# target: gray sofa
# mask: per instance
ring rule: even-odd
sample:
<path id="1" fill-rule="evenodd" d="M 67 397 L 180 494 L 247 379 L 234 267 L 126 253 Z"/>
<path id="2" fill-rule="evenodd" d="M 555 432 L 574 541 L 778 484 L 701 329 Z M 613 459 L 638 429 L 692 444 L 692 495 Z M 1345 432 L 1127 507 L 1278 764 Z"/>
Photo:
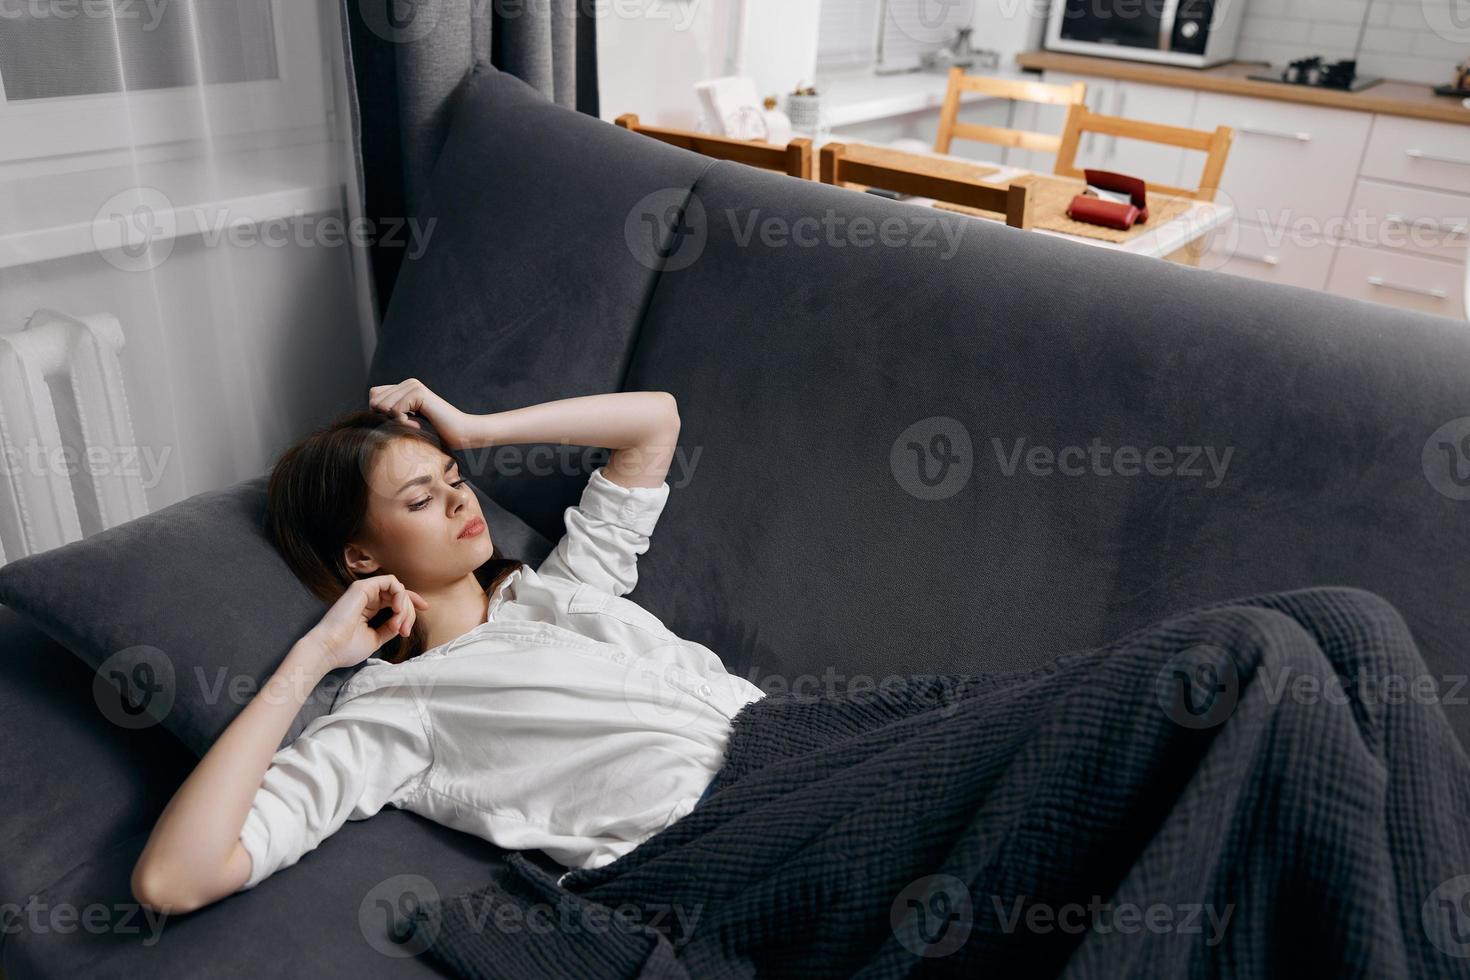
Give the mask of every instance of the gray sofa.
<path id="1" fill-rule="evenodd" d="M 403 265 L 369 384 L 415 377 L 475 413 L 598 391 L 664 389 L 678 396 L 683 424 L 671 493 L 632 597 L 765 689 L 844 689 L 895 674 L 1027 667 L 1208 600 L 1314 585 L 1361 586 L 1393 601 L 1413 629 L 1462 741 L 1470 732 L 1460 680 L 1470 669 L 1470 503 L 1462 499 L 1456 421 L 1470 415 L 1470 334 L 1465 324 L 1138 258 L 701 157 L 549 104 L 513 77 L 482 66 L 464 84 L 422 217 L 437 219 L 425 255 Z M 21 615 L 0 607 L 0 717 L 5 743 L 3 974 L 8 978 L 93 976 L 338 977 L 432 975 L 432 966 L 394 946 L 369 914 L 375 889 L 399 875 L 420 875 L 445 896 L 475 888 L 501 867 L 495 846 L 397 810 L 349 824 L 298 863 L 252 890 L 155 929 L 140 912 L 126 926 L 130 870 L 157 814 L 196 759 L 168 730 L 124 731 L 102 719 L 91 699 L 92 671 Z M 596 459 L 546 474 L 470 468 L 482 491 L 548 548 Z M 112 928 L 87 929 L 86 910 L 100 905 Z"/>

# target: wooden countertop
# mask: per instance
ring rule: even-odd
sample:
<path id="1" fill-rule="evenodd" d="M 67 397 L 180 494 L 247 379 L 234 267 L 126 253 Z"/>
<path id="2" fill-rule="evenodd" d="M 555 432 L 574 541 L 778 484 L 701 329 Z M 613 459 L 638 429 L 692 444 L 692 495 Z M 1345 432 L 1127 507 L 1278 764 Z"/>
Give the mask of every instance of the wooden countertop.
<path id="1" fill-rule="evenodd" d="M 1387 80 L 1357 92 L 1349 92 L 1248 79 L 1247 75 L 1268 73 L 1270 69 L 1259 63 L 1232 62 L 1206 70 L 1048 51 L 1028 51 L 1017 55 L 1017 63 L 1025 69 L 1043 69 L 1262 98 L 1335 107 L 1444 122 L 1470 124 L 1470 110 L 1453 97 L 1435 95 L 1429 85 Z"/>

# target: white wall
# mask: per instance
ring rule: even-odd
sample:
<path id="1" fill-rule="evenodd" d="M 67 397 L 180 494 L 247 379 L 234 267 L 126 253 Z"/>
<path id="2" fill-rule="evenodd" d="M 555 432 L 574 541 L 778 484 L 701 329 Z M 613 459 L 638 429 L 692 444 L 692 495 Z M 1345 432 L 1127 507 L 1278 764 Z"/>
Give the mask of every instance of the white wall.
<path id="1" fill-rule="evenodd" d="M 1268 61 L 1281 68 L 1290 61 L 1317 54 L 1329 61 L 1352 58 L 1365 12 L 1369 14 L 1358 66 L 1358 73 L 1438 85 L 1451 83 L 1453 66 L 1470 54 L 1470 30 L 1463 14 L 1454 8 L 1464 0 L 1248 0 L 1237 55 L 1238 59 Z"/>
<path id="2" fill-rule="evenodd" d="M 601 5 L 597 26 L 601 117 L 610 120 L 625 112 L 636 113 L 646 123 L 696 128 L 701 124 L 692 86 L 699 81 L 731 73 L 753 76 L 760 94 L 782 96 L 799 84 L 813 82 L 817 69 L 821 0 L 653 0 L 635 4 L 612 2 Z M 1044 14 L 1038 14 L 1040 0 L 1006 0 L 998 3 L 966 0 L 973 3 L 974 44 L 1001 52 L 1001 66 L 1013 66 L 1015 54 L 1039 46 Z"/>
<path id="3" fill-rule="evenodd" d="M 603 5 L 597 26 L 601 117 L 610 121 L 625 112 L 637 113 L 642 122 L 701 129 L 694 83 L 732 73 L 754 77 L 759 94 L 781 96 L 799 84 L 814 81 L 819 0 L 652 0 L 648 3 Z"/>
<path id="4" fill-rule="evenodd" d="M 657 0 L 649 3 L 625 4 L 614 2 L 600 5 L 597 33 L 601 117 L 609 121 L 626 112 L 636 113 L 644 123 L 696 128 L 698 114 L 692 86 L 698 81 L 726 74 L 733 0 Z"/>
<path id="5" fill-rule="evenodd" d="M 811 84 L 815 81 L 818 27 L 820 0 L 745 0 L 738 5 L 741 13 L 734 51 L 736 74 L 752 76 L 761 95 L 775 95 L 783 105 L 783 96 L 802 84 Z"/>
<path id="6" fill-rule="evenodd" d="M 1015 56 L 1041 47 L 1046 18 L 1046 5 L 1040 0 L 984 0 L 976 0 L 971 43 L 975 48 L 994 50 L 1000 53 L 999 66 L 1002 72 L 1016 71 Z"/>

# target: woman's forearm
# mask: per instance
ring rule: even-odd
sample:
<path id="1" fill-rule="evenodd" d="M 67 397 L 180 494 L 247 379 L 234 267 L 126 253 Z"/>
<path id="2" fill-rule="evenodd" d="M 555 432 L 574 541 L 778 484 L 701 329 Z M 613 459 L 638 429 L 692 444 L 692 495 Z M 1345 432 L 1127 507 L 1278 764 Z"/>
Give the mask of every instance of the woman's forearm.
<path id="1" fill-rule="evenodd" d="M 469 417 L 467 425 L 468 448 L 524 443 L 561 443 L 612 448 L 614 452 L 607 469 L 629 483 L 656 486 L 666 475 L 676 448 L 679 426 L 677 403 L 671 393 L 660 391 L 631 391 L 572 397 L 540 403 L 512 410 Z"/>
<path id="2" fill-rule="evenodd" d="M 580 396 L 550 401 L 506 411 L 470 417 L 470 447 L 523 443 L 560 443 L 606 447 L 615 449 L 645 445 L 666 433 L 672 419 L 677 418 L 677 406 L 672 394 L 658 391 L 631 391 Z"/>
<path id="3" fill-rule="evenodd" d="M 231 874 L 230 860 L 256 793 L 285 733 L 309 695 L 325 675 L 321 651 L 307 638 L 294 646 L 270 679 L 214 743 L 170 801 L 157 822 L 135 866 L 131 885 L 138 901 L 162 911 L 189 911 L 234 892 L 245 879 Z"/>

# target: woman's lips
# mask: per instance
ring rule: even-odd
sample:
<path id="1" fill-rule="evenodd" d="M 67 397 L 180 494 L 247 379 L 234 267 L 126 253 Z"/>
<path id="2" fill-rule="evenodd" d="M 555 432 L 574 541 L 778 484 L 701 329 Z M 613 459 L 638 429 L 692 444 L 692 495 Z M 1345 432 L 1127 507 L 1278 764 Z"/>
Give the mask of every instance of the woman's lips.
<path id="1" fill-rule="evenodd" d="M 465 539 L 477 536 L 484 533 L 486 529 L 486 525 L 483 519 L 477 517 L 471 520 L 459 534 L 457 538 Z"/>

